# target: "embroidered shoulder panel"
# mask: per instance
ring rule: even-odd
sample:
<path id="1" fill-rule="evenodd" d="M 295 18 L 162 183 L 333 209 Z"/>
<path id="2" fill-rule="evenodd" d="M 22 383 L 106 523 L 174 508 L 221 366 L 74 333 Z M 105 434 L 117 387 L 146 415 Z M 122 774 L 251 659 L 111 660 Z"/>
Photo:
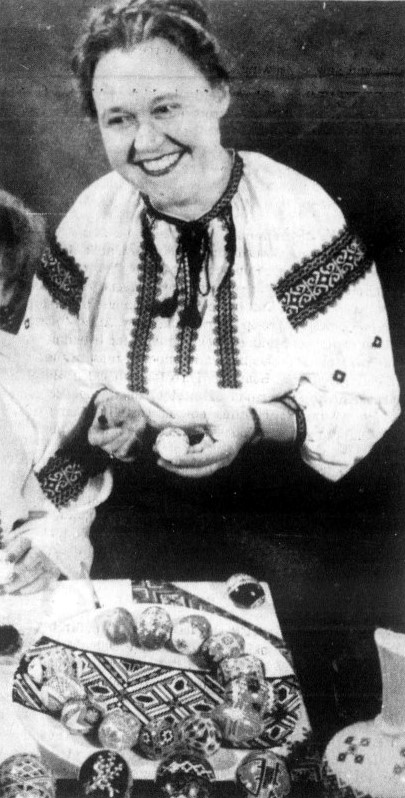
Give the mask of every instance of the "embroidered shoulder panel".
<path id="1" fill-rule="evenodd" d="M 78 316 L 80 311 L 83 289 L 87 279 L 83 271 L 74 258 L 62 248 L 54 236 L 49 246 L 45 252 L 38 267 L 37 274 L 52 297 L 61 307 L 73 315 Z"/>
<path id="2" fill-rule="evenodd" d="M 55 455 L 49 459 L 45 466 L 36 474 L 39 483 L 43 492 L 46 496 L 58 509 L 62 509 L 78 498 L 83 491 L 88 481 L 88 474 L 83 464 L 82 464 L 59 451 L 57 451 Z"/>
<path id="3" fill-rule="evenodd" d="M 344 228 L 332 241 L 300 263 L 295 265 L 274 287 L 276 295 L 292 326 L 296 329 L 325 311 L 339 300 L 349 287 L 365 275 L 372 265 L 372 261 L 366 257 L 363 246 L 357 237 Z"/>

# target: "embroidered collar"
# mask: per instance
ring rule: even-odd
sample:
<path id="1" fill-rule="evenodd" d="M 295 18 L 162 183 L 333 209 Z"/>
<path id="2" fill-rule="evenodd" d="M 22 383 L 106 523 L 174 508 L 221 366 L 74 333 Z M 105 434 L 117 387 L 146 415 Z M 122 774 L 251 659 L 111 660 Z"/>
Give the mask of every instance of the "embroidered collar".
<path id="1" fill-rule="evenodd" d="M 230 177 L 226 188 L 221 196 L 208 212 L 197 219 L 187 221 L 163 213 L 154 208 L 149 199 L 146 195 L 141 195 L 149 215 L 153 219 L 166 221 L 169 224 L 173 224 L 179 229 L 190 227 L 194 225 L 205 226 L 214 219 L 221 215 L 225 209 L 229 206 L 238 189 L 243 172 L 244 165 L 243 160 L 239 153 L 235 151 Z"/>

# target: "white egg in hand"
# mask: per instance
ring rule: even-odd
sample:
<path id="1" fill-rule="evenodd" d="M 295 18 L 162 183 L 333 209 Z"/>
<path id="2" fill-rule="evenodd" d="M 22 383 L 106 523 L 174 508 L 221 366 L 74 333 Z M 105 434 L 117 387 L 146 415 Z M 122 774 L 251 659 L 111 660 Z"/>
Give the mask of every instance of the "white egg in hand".
<path id="1" fill-rule="evenodd" d="M 170 462 L 174 462 L 179 458 L 185 455 L 189 449 L 189 440 L 187 435 L 181 428 L 173 427 L 167 427 L 160 432 L 156 440 L 155 447 L 160 457 Z"/>

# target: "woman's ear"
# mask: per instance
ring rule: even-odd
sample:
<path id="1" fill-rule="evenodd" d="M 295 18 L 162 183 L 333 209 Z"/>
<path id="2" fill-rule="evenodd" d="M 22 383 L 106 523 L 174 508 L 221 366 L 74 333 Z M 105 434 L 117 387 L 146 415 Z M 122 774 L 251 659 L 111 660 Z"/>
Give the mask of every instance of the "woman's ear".
<path id="1" fill-rule="evenodd" d="M 222 82 L 213 88 L 213 94 L 217 107 L 218 119 L 222 118 L 227 112 L 229 108 L 230 102 L 230 91 L 228 83 Z"/>

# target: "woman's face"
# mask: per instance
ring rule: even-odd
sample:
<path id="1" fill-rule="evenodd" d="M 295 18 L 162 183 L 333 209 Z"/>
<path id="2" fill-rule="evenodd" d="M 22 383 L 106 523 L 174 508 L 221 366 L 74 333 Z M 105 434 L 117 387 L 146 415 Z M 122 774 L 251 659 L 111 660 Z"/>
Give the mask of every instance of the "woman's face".
<path id="1" fill-rule="evenodd" d="M 167 213 L 195 203 L 207 177 L 223 153 L 220 143 L 219 121 L 229 106 L 229 94 L 226 86 L 212 87 L 195 65 L 171 44 L 163 39 L 154 39 L 140 44 L 129 51 L 117 49 L 103 55 L 96 67 L 93 83 L 93 90 L 102 138 L 111 166 L 139 190 L 149 196 L 152 203 Z"/>

